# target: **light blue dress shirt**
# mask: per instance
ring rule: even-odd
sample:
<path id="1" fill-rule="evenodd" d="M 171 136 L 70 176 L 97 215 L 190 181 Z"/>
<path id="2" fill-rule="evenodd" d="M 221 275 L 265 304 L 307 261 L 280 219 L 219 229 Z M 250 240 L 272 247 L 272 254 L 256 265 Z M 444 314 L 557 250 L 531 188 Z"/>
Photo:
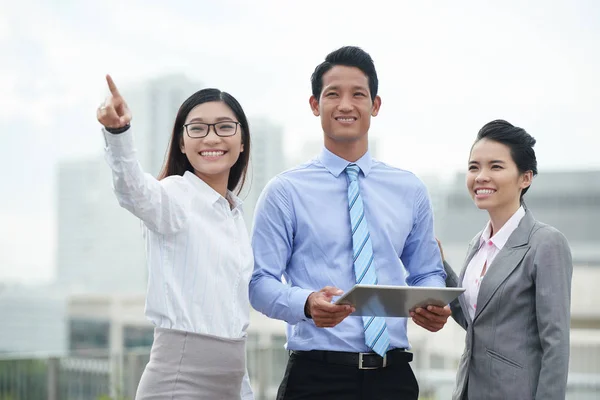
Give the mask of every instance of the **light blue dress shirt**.
<path id="1" fill-rule="evenodd" d="M 309 294 L 326 286 L 335 286 L 347 292 L 355 283 L 352 250 L 352 237 L 347 195 L 348 181 L 344 171 L 349 162 L 324 149 L 318 158 L 281 174 L 272 179 L 262 193 L 257 205 L 252 237 L 255 265 L 250 285 L 250 301 L 254 308 L 272 318 L 287 321 L 287 350 L 324 350 L 358 352 L 366 352 L 370 349 L 365 345 L 362 317 L 350 316 L 333 328 L 318 328 L 304 313 L 304 307 Z M 399 285 L 445 287 L 445 275 L 438 246 L 434 238 L 432 209 L 425 186 L 414 174 L 373 160 L 368 152 L 355 163 L 360 167 L 359 184 L 372 243 L 378 280 L 380 285 Z M 407 322 L 405 318 L 386 318 L 392 348 L 410 348 L 406 331 Z"/>

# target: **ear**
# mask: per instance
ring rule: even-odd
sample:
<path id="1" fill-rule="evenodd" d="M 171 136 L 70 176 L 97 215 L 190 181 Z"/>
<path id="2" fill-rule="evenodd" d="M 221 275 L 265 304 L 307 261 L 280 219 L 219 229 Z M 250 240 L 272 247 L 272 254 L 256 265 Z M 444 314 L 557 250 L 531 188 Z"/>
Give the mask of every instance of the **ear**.
<path id="1" fill-rule="evenodd" d="M 377 95 L 374 100 L 371 114 L 373 117 L 377 116 L 382 103 L 381 97 Z"/>
<path id="2" fill-rule="evenodd" d="M 243 143 L 241 144 L 240 153 L 244 152 L 244 144 Z"/>
<path id="3" fill-rule="evenodd" d="M 315 98 L 315 96 L 311 96 L 309 100 L 309 103 L 314 116 L 320 116 L 319 106 L 319 102 L 318 99 Z"/>
<path id="4" fill-rule="evenodd" d="M 531 185 L 533 177 L 533 172 L 531 171 L 526 171 L 526 172 L 522 174 L 521 190 L 522 189 L 528 188 Z"/>
<path id="5" fill-rule="evenodd" d="M 184 139 L 182 134 L 179 139 L 179 145 L 180 149 L 183 154 L 186 154 L 184 143 Z"/>

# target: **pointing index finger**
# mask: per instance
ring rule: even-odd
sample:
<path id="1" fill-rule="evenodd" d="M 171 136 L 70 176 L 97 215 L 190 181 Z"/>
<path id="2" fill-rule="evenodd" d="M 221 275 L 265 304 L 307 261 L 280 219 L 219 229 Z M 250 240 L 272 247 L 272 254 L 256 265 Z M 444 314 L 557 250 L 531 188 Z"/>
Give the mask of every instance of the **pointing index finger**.
<path id="1" fill-rule="evenodd" d="M 107 74 L 106 76 L 106 80 L 108 84 L 109 89 L 111 93 L 114 97 L 120 97 L 120 94 L 111 76 Z"/>

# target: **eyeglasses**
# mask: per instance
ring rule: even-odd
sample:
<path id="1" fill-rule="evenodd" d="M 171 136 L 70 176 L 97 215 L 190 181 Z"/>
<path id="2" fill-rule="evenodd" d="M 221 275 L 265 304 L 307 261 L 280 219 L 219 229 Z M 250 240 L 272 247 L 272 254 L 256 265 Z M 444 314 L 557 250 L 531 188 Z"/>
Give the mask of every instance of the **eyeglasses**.
<path id="1" fill-rule="evenodd" d="M 202 138 L 207 136 L 210 130 L 211 125 L 212 126 L 217 136 L 222 137 L 227 137 L 235 135 L 237 133 L 239 122 L 231 121 L 224 121 L 212 124 L 204 123 L 193 123 L 185 124 L 184 126 L 187 133 L 190 138 Z"/>

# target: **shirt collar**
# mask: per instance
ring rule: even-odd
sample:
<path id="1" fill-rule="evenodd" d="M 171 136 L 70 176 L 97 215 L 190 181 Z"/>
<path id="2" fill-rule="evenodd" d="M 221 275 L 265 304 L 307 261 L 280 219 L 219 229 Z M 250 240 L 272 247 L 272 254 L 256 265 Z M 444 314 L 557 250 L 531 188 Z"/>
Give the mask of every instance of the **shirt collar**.
<path id="1" fill-rule="evenodd" d="M 345 170 L 348 165 L 352 163 L 336 155 L 324 147 L 323 148 L 318 158 L 328 171 L 337 178 Z M 362 157 L 353 163 L 358 166 L 366 177 L 369 173 L 373 163 L 369 150 Z"/>
<path id="2" fill-rule="evenodd" d="M 243 201 L 231 191 L 229 190 L 228 189 L 227 195 L 233 205 L 232 211 L 239 210 L 240 212 L 242 211 Z"/>
<path id="3" fill-rule="evenodd" d="M 510 236 L 518 226 L 520 221 L 524 217 L 525 213 L 523 206 L 521 206 L 492 238 L 490 238 L 491 225 L 491 221 L 488 222 L 481 236 L 480 242 L 480 246 L 487 241 L 491 241 L 498 250 L 502 250 L 508 240 Z"/>
<path id="4" fill-rule="evenodd" d="M 223 201 L 229 205 L 229 202 L 200 178 L 190 171 L 186 171 L 183 176 L 202 196 L 208 200 L 211 205 L 215 204 L 216 202 Z M 233 210 L 240 208 L 240 210 L 243 203 L 240 198 L 239 198 L 230 191 L 228 189 L 227 194 L 228 197 L 234 205 Z"/>

